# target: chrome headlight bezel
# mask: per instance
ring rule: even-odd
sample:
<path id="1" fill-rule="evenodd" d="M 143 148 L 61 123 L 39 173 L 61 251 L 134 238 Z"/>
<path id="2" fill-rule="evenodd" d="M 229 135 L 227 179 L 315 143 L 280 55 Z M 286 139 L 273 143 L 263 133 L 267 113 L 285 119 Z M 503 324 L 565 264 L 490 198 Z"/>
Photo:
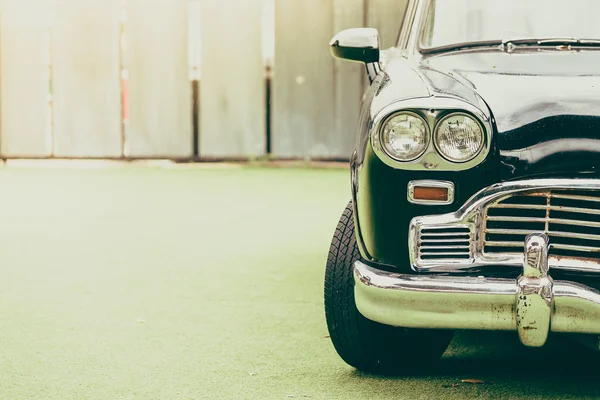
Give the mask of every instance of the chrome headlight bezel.
<path id="1" fill-rule="evenodd" d="M 472 168 L 482 163 L 487 157 L 490 151 L 493 131 L 491 115 L 475 106 L 461 99 L 450 97 L 423 97 L 396 101 L 385 107 L 373 117 L 369 130 L 369 135 L 373 151 L 382 162 L 393 168 L 402 170 L 441 171 L 460 171 Z M 483 129 L 483 145 L 478 154 L 471 160 L 459 163 L 450 161 L 443 157 L 436 148 L 433 138 L 433 133 L 438 122 L 446 116 L 456 112 L 463 112 L 477 120 Z M 431 136 L 428 146 L 422 155 L 411 161 L 399 161 L 389 156 L 383 148 L 381 141 L 381 132 L 384 122 L 391 116 L 404 111 L 414 113 L 420 116 L 428 123 Z"/>
<path id="2" fill-rule="evenodd" d="M 484 146 L 485 138 L 485 129 L 481 123 L 478 118 L 466 112 L 460 111 L 455 112 L 451 112 L 446 114 L 441 118 L 437 121 L 432 134 L 432 140 L 438 152 L 442 157 L 451 162 L 456 163 L 463 163 L 468 162 L 476 157 L 481 151 Z M 473 120 L 478 126 L 480 130 L 481 142 L 477 149 L 469 158 L 461 159 L 452 158 L 450 155 L 446 154 L 441 150 L 439 134 L 440 129 L 446 120 L 458 116 L 462 116 L 467 117 Z"/>

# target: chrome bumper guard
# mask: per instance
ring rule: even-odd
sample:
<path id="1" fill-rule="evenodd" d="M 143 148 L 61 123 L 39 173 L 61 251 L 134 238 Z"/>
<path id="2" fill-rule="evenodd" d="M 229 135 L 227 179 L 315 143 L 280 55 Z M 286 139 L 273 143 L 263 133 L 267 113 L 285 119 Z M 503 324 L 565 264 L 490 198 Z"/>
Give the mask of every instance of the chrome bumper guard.
<path id="1" fill-rule="evenodd" d="M 466 277 L 423 275 L 405 275 L 375 269 L 359 261 L 354 264 L 355 280 L 355 299 L 358 310 L 367 318 L 380 323 L 394 326 L 414 328 L 500 330 L 516 330 L 522 343 L 527 346 L 538 347 L 544 345 L 550 331 L 595 334 L 600 334 L 600 292 L 586 286 L 566 281 L 553 281 L 548 274 L 548 238 L 542 233 L 533 233 L 526 237 L 522 275 L 516 280 L 478 277 Z"/>

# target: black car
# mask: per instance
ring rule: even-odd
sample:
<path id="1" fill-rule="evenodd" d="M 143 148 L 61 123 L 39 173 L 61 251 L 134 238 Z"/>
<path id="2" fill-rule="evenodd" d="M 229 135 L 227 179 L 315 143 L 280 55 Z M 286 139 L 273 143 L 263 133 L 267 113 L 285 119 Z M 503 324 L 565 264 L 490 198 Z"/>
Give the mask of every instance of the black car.
<path id="1" fill-rule="evenodd" d="M 600 25 L 596 20 L 600 7 L 596 0 L 574 0 L 555 8 L 545 0 L 472 1 L 468 0 L 412 0 L 409 4 L 396 47 L 380 52 L 377 30 L 369 28 L 349 29 L 336 35 L 330 45 L 335 57 L 365 63 L 370 83 L 363 100 L 355 149 L 350 159 L 352 198 L 337 227 L 327 261 L 325 283 L 325 308 L 331 339 L 340 356 L 349 364 L 363 370 L 388 373 L 423 365 L 440 357 L 457 329 L 516 331 L 524 346 L 544 346 L 550 332 L 576 333 L 587 339 L 600 335 Z"/>

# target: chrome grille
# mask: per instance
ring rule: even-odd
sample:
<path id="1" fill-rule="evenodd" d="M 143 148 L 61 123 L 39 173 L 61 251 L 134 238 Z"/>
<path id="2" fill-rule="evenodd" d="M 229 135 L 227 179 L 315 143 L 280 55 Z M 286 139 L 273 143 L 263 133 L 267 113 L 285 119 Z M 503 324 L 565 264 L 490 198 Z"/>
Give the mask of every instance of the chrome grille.
<path id="1" fill-rule="evenodd" d="M 600 259 L 600 191 L 584 190 L 575 191 L 567 190 L 547 190 L 528 193 L 521 193 L 504 199 L 487 207 L 484 216 L 484 253 L 522 253 L 525 236 L 532 232 L 545 232 L 550 238 L 550 255 L 567 257 Z"/>
<path id="2" fill-rule="evenodd" d="M 432 227 L 422 228 L 419 232 L 417 247 L 418 247 L 418 258 L 424 261 L 466 259 L 472 258 L 472 235 L 468 227 L 453 226 L 455 227 Z"/>

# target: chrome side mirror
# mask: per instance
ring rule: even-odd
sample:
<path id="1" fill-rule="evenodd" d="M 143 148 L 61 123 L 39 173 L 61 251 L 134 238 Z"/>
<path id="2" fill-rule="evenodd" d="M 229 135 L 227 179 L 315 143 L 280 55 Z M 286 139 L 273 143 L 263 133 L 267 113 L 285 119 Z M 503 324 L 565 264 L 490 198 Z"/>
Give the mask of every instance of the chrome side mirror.
<path id="1" fill-rule="evenodd" d="M 373 81 L 379 71 L 379 61 L 380 57 L 379 40 L 379 35 L 377 30 L 373 28 L 355 28 L 342 31 L 333 37 L 330 43 L 332 55 L 337 58 L 357 62 L 361 62 L 366 65 L 370 80 Z"/>

